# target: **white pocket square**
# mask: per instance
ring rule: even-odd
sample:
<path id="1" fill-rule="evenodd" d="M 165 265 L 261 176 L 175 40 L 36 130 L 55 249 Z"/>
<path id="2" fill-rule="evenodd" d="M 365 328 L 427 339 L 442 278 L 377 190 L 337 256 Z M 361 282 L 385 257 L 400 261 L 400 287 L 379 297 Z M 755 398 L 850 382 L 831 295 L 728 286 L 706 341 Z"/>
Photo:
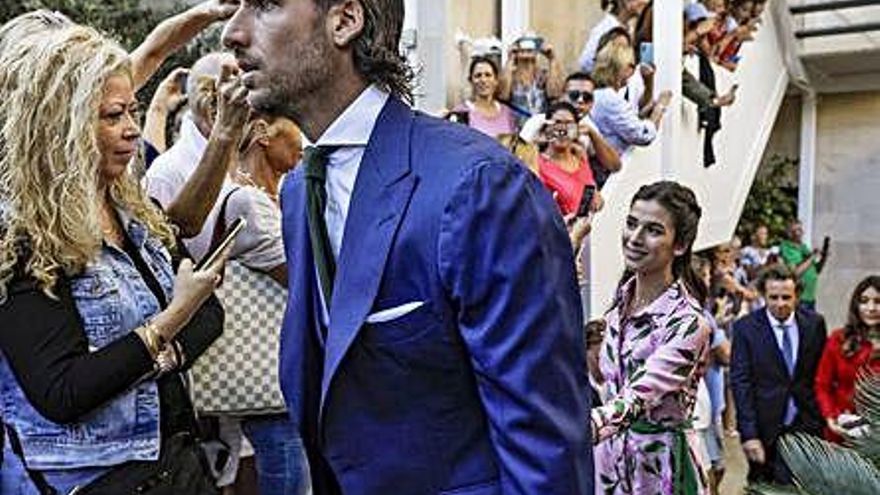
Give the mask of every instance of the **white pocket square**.
<path id="1" fill-rule="evenodd" d="M 391 308 L 379 311 L 366 317 L 366 323 L 374 324 L 379 323 L 386 323 L 404 316 L 416 310 L 424 305 L 425 301 L 414 301 L 416 302 L 411 302 Z"/>

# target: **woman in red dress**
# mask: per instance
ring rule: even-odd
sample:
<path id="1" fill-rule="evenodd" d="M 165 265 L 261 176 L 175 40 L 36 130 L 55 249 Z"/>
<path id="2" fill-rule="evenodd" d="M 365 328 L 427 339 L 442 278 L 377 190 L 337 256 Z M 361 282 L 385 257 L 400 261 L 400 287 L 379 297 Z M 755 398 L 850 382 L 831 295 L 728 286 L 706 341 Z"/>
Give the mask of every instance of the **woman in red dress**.
<path id="1" fill-rule="evenodd" d="M 547 151 L 538 156 L 538 171 L 540 179 L 548 190 L 550 190 L 559 206 L 563 216 L 568 217 L 577 212 L 586 185 L 596 185 L 594 177 L 585 152 L 578 143 L 578 119 L 577 110 L 568 102 L 559 102 L 552 104 L 546 116 L 545 132 L 549 142 Z M 596 212 L 599 208 L 601 199 L 596 193 L 591 210 Z"/>
<path id="2" fill-rule="evenodd" d="M 828 338 L 819 366 L 815 382 L 816 395 L 820 410 L 827 423 L 825 435 L 828 440 L 841 442 L 845 429 L 839 420 L 841 414 L 851 414 L 855 413 L 853 402 L 857 379 L 861 371 L 880 372 L 880 276 L 872 275 L 860 282 L 856 287 L 850 301 L 847 324 Z"/>

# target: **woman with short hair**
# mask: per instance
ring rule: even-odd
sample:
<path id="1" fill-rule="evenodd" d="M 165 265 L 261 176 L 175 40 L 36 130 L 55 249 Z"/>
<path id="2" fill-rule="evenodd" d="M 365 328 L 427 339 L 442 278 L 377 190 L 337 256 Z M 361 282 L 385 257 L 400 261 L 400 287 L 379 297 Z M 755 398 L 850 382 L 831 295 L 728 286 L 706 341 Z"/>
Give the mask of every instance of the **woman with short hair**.
<path id="1" fill-rule="evenodd" d="M 590 115 L 608 143 L 622 156 L 634 146 L 648 146 L 656 138 L 660 123 L 672 96 L 669 91 L 662 92 L 648 119 L 641 119 L 635 108 L 624 99 L 620 92 L 635 71 L 635 59 L 631 48 L 615 43 L 609 43 L 599 53 L 592 76 L 597 88 L 594 92 L 594 105 Z"/>

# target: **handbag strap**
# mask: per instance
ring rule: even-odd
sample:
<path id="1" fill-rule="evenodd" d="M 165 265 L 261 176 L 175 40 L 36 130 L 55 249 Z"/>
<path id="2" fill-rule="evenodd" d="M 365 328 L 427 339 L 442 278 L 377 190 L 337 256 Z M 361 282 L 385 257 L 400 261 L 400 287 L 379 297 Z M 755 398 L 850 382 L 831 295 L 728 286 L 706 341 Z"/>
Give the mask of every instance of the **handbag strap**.
<path id="1" fill-rule="evenodd" d="M 19 439 L 14 429 L 9 424 L 4 424 L 5 430 L 9 439 L 11 449 L 15 455 L 19 457 L 29 477 L 41 495 L 58 495 L 58 491 L 49 484 L 45 478 L 42 472 L 34 470 L 28 467 L 24 455 Z"/>
<path id="2" fill-rule="evenodd" d="M 206 252 L 211 253 L 221 242 L 226 231 L 227 224 L 226 221 L 226 212 L 229 200 L 233 194 L 241 189 L 240 187 L 236 187 L 227 193 L 222 202 L 215 223 L 209 248 Z"/>

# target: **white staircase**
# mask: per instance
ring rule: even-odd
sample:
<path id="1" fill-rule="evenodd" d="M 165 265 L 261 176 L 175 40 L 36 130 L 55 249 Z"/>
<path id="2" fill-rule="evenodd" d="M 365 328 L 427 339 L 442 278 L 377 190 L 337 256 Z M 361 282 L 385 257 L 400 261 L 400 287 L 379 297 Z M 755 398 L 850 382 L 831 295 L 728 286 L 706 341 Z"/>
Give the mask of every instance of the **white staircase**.
<path id="1" fill-rule="evenodd" d="M 740 84 L 736 104 L 723 110 L 722 129 L 715 137 L 716 164 L 708 169 L 703 167 L 703 134 L 698 128 L 696 106 L 677 94 L 669 111 L 681 112 L 681 126 L 674 143 L 662 142 L 669 135 L 662 133 L 651 147 L 634 150 L 625 161 L 623 170 L 611 177 L 602 191 L 607 204 L 594 221 L 591 242 L 590 308 L 593 317 L 599 317 L 610 305 L 617 282 L 623 270 L 621 247 L 621 233 L 631 198 L 640 186 L 661 179 L 677 180 L 695 191 L 703 210 L 696 250 L 722 243 L 732 238 L 789 82 L 779 30 L 773 16 L 766 12 L 755 41 L 745 44 L 741 52 L 742 60 L 735 74 L 717 66 L 716 73 L 718 91 L 724 92 L 734 83 Z M 663 146 L 678 146 L 672 155 L 678 157 L 675 163 L 663 164 Z M 692 73 L 699 74 L 694 60 L 687 60 Z"/>

